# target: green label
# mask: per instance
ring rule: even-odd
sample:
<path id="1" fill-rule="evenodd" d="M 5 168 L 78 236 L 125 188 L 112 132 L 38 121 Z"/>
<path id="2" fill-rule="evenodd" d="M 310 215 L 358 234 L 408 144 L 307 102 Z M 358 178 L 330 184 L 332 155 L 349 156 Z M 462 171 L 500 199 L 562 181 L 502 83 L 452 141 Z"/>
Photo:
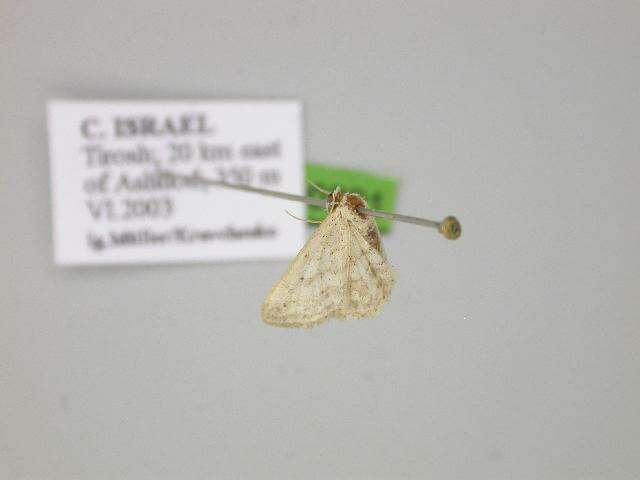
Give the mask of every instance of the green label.
<path id="1" fill-rule="evenodd" d="M 369 208 L 394 213 L 397 188 L 397 179 L 378 175 L 362 171 L 328 166 L 323 164 L 306 163 L 306 178 L 324 190 L 332 191 L 336 186 L 340 186 L 342 192 L 350 192 L 357 193 L 363 196 L 367 202 Z M 326 215 L 326 209 L 314 206 L 307 206 L 307 219 L 316 221 L 323 220 Z M 375 218 L 381 233 L 388 233 L 391 228 L 391 222 L 385 219 Z M 326 199 L 326 195 L 320 192 L 311 185 L 307 183 L 307 195 L 315 198 Z"/>

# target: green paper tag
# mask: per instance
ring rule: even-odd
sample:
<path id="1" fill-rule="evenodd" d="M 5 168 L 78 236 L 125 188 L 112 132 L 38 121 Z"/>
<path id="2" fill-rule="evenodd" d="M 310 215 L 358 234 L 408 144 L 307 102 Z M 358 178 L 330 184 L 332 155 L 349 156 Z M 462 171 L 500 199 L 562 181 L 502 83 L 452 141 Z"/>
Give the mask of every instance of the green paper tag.
<path id="1" fill-rule="evenodd" d="M 377 175 L 362 171 L 328 166 L 321 164 L 306 163 L 306 178 L 324 190 L 332 191 L 336 186 L 340 186 L 342 192 L 353 192 L 362 195 L 367 202 L 369 208 L 394 213 L 397 188 L 397 182 L 395 178 Z M 326 210 L 315 206 L 307 206 L 307 218 L 311 220 L 320 221 L 326 217 Z M 375 218 L 381 233 L 388 233 L 391 229 L 391 222 L 385 219 Z M 326 195 L 320 192 L 311 185 L 307 183 L 307 195 L 315 198 L 326 199 Z"/>

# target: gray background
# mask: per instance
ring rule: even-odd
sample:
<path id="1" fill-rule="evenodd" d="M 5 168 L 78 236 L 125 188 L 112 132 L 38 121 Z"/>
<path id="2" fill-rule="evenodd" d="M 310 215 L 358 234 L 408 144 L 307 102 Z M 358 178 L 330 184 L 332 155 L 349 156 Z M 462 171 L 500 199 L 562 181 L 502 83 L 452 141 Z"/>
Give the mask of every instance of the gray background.
<path id="1" fill-rule="evenodd" d="M 0 479 L 283 478 L 469 478 L 628 479 L 640 477 L 640 377 L 638 167 L 640 140 L 640 5 L 636 2 L 418 2 L 331 2 L 7 1 L 0 2 L 1 114 L 0 207 Z M 65 269 L 53 267 L 45 122 L 45 101 L 60 96 L 78 98 L 163 98 L 294 97 L 305 102 L 307 158 L 394 175 L 402 179 L 398 211 L 438 218 L 453 212 L 463 221 L 463 238 L 449 243 L 431 231 L 400 223 L 384 242 L 399 279 L 390 302 L 380 316 L 362 321 L 331 322 L 309 332 L 269 328 L 258 319 L 261 300 L 287 264 L 283 262 Z"/>

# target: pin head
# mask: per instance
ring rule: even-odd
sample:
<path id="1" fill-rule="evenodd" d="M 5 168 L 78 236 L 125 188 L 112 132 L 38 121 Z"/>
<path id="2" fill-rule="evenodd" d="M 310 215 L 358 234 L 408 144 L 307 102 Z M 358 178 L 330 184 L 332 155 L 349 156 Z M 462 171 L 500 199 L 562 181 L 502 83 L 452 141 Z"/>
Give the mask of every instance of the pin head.
<path id="1" fill-rule="evenodd" d="M 444 219 L 440 224 L 439 228 L 439 232 L 447 239 L 454 240 L 460 237 L 461 233 L 461 226 L 458 220 L 454 216 L 449 216 Z"/>

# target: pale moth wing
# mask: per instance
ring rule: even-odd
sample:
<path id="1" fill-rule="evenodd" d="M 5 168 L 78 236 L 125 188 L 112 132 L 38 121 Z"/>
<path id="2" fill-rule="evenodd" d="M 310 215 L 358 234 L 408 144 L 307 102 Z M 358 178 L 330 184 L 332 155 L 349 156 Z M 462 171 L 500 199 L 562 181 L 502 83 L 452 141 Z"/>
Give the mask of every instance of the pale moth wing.
<path id="1" fill-rule="evenodd" d="M 262 317 L 265 322 L 276 326 L 309 328 L 330 318 L 363 317 L 373 315 L 379 311 L 389 296 L 394 280 L 393 272 L 387 262 L 382 248 L 378 229 L 374 220 L 357 212 L 349 200 L 355 197 L 364 204 L 363 200 L 353 194 L 345 194 L 339 203 L 319 226 L 291 264 L 279 282 L 275 285 L 262 306 Z"/>

